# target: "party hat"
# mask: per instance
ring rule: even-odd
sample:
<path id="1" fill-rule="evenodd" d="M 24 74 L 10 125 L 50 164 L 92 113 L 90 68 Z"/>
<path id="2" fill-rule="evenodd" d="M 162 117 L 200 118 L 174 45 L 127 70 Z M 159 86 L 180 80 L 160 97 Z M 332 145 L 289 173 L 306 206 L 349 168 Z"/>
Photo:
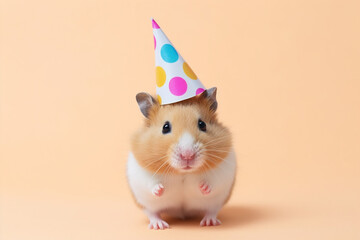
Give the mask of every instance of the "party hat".
<path id="1" fill-rule="evenodd" d="M 161 105 L 169 104 L 185 100 L 195 96 L 203 92 L 205 88 L 196 75 L 182 57 L 177 51 L 164 33 L 154 19 L 152 19 L 152 23 L 154 39 L 156 74 L 156 92 L 158 100 Z"/>

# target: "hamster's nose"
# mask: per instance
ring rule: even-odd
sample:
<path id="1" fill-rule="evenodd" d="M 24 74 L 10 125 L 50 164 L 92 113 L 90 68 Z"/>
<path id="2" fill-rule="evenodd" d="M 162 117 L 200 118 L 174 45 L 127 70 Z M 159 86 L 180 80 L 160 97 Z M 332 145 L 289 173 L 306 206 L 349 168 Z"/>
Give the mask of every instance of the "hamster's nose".
<path id="1" fill-rule="evenodd" d="M 196 155 L 194 151 L 185 151 L 181 153 L 180 152 L 180 156 L 181 160 L 187 161 L 191 161 L 195 159 L 195 155 Z"/>

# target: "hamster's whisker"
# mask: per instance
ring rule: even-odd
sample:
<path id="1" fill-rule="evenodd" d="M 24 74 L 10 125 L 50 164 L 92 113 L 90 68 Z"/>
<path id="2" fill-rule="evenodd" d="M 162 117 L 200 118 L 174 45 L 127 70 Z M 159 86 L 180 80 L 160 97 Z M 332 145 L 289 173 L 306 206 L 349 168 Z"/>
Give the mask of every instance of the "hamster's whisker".
<path id="1" fill-rule="evenodd" d="M 228 135 L 225 135 L 218 138 L 216 138 L 205 143 L 205 145 L 210 144 L 210 143 L 215 142 L 221 139 L 228 138 L 228 136 L 230 136 L 230 134 Z"/>
<path id="2" fill-rule="evenodd" d="M 216 139 L 211 141 L 204 144 L 203 143 L 203 147 L 215 146 L 222 142 L 226 142 L 226 139 L 228 138 L 218 138 Z"/>
<path id="3" fill-rule="evenodd" d="M 201 165 L 199 171 L 200 169 L 200 173 L 205 173 L 206 169 L 204 165 Z"/>
<path id="4" fill-rule="evenodd" d="M 210 165 L 206 162 L 203 163 L 207 166 L 207 170 L 206 174 L 208 174 L 209 171 L 212 171 L 212 169 Z"/>
<path id="5" fill-rule="evenodd" d="M 215 155 L 208 152 L 204 152 L 206 153 L 202 153 L 206 156 L 210 156 L 214 158 L 216 158 L 223 161 L 223 162 L 227 162 L 226 159 L 220 157 Z"/>
<path id="6" fill-rule="evenodd" d="M 213 155 L 205 155 L 209 161 L 215 164 L 217 164 L 217 168 L 218 167 L 222 168 L 220 164 L 221 163 L 218 163 L 214 157 L 216 156 Z M 224 163 L 228 163 L 224 160 L 223 161 Z M 220 157 L 219 159 L 221 159 Z"/>
<path id="7" fill-rule="evenodd" d="M 205 174 L 206 179 L 208 176 L 208 172 L 209 170 L 207 165 L 202 165 L 201 168 L 202 171 L 201 172 L 204 176 Z"/>
<path id="8" fill-rule="evenodd" d="M 209 173 L 210 171 L 212 175 L 215 176 L 215 177 L 219 182 L 220 180 L 218 176 L 215 171 L 215 169 L 212 169 L 210 165 L 208 163 L 204 162 L 204 163 L 208 168 L 209 169 L 205 172 L 206 176 L 207 176 L 211 174 Z"/>
<path id="9" fill-rule="evenodd" d="M 209 164 L 205 161 L 204 162 L 204 166 L 206 167 L 206 171 L 207 170 L 211 169 Z"/>
<path id="10" fill-rule="evenodd" d="M 153 164 L 158 162 L 162 160 L 161 159 L 157 159 L 157 160 L 152 161 L 145 166 L 144 168 L 148 167 Z"/>
<path id="11" fill-rule="evenodd" d="M 216 174 L 216 172 L 215 171 L 217 167 L 218 169 L 219 167 L 219 171 L 220 169 L 223 173 L 227 174 L 229 170 L 223 168 L 223 167 L 219 165 L 217 166 L 216 167 L 216 168 L 210 169 L 209 169 L 208 173 L 210 170 L 215 176 Z M 214 162 L 212 159 L 208 158 L 208 159 L 210 162 Z"/>
<path id="12" fill-rule="evenodd" d="M 204 150 L 199 153 L 201 154 L 208 157 L 214 157 L 218 159 L 224 161 L 222 162 L 227 162 L 226 158 L 222 158 L 213 154 L 209 153 L 209 151 L 211 152 L 212 150 L 206 151 Z"/>
<path id="13" fill-rule="evenodd" d="M 163 166 L 165 166 L 166 163 L 167 165 L 167 161 L 166 161 L 162 164 L 161 165 L 157 170 L 152 176 L 151 178 L 153 178 L 159 171 Z"/>
<path id="14" fill-rule="evenodd" d="M 168 156 L 168 154 L 166 154 L 162 156 L 159 158 L 157 157 L 159 157 L 158 154 L 152 154 L 151 156 L 158 159 L 162 159 Z"/>
<path id="15" fill-rule="evenodd" d="M 161 160 L 154 160 L 156 161 L 152 161 L 145 166 L 143 167 L 146 168 L 155 163 Z"/>
<path id="16" fill-rule="evenodd" d="M 227 137 L 231 136 L 231 134 L 226 134 L 228 135 L 224 135 L 218 138 L 212 140 L 205 143 L 204 145 L 209 145 L 210 143 L 217 142 L 224 139 L 229 138 Z"/>
<path id="17" fill-rule="evenodd" d="M 162 160 L 161 159 L 157 159 L 153 161 L 150 161 L 146 166 L 145 164 L 144 168 L 150 167 L 149 166 L 158 162 Z M 134 174 L 136 175 L 141 174 L 141 172 L 137 172 L 137 173 Z"/>
<path id="18" fill-rule="evenodd" d="M 165 169 L 164 168 L 164 172 L 160 175 L 162 175 L 162 181 L 163 183 L 167 182 L 168 172 L 169 174 L 170 165 L 167 165 Z"/>
<path id="19" fill-rule="evenodd" d="M 171 177 L 172 172 L 173 174 L 173 169 L 171 165 L 169 164 L 165 173 L 165 181 L 168 181 L 168 178 Z"/>
<path id="20" fill-rule="evenodd" d="M 169 176 L 170 168 L 172 166 L 168 165 L 167 166 L 164 171 L 164 175 L 163 173 L 165 181 L 167 181 L 167 177 Z"/>
<path id="21" fill-rule="evenodd" d="M 216 158 L 220 160 L 222 160 L 222 162 L 226 164 L 230 164 L 227 160 L 219 157 L 218 156 L 207 153 L 202 154 L 207 157 L 208 157 L 207 159 L 212 162 L 215 163 L 219 163 L 216 160 Z M 216 166 L 222 168 L 221 165 L 217 164 L 219 165 Z"/>
<path id="22" fill-rule="evenodd" d="M 209 150 L 207 151 L 216 152 L 220 152 L 229 153 L 232 151 L 228 151 L 214 148 L 214 149 Z"/>
<path id="23" fill-rule="evenodd" d="M 160 161 L 165 158 L 169 156 L 166 155 L 162 157 L 161 157 L 149 162 L 150 163 L 146 165 L 145 168 L 155 163 Z"/>
<path id="24" fill-rule="evenodd" d="M 173 170 L 172 166 L 171 166 L 169 163 L 164 171 L 164 174 L 163 175 L 165 176 L 165 180 L 167 180 L 167 178 L 169 175 Z"/>

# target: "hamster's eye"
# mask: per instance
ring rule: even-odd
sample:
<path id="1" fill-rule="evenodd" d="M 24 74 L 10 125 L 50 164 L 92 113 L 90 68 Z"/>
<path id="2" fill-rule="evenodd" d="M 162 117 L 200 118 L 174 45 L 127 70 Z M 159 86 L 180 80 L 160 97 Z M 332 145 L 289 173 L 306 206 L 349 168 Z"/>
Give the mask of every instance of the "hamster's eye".
<path id="1" fill-rule="evenodd" d="M 163 126 L 162 132 L 163 134 L 167 134 L 167 133 L 171 132 L 171 127 L 169 122 L 167 120 Z"/>
<path id="2" fill-rule="evenodd" d="M 201 131 L 206 132 L 206 123 L 204 122 L 200 119 L 198 121 L 198 126 Z"/>

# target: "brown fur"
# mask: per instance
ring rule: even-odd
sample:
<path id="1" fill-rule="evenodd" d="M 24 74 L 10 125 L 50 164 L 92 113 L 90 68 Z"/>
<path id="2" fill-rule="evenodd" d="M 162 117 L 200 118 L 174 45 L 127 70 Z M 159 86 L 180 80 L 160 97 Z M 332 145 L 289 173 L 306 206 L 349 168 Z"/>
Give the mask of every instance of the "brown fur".
<path id="1" fill-rule="evenodd" d="M 231 135 L 227 128 L 217 121 L 216 113 L 210 109 L 212 103 L 210 99 L 200 95 L 184 101 L 168 105 L 161 105 L 157 102 L 150 108 L 148 117 L 143 127 L 133 136 L 131 143 L 132 150 L 135 157 L 141 166 L 153 173 L 178 173 L 176 169 L 172 168 L 168 162 L 172 152 L 172 149 L 177 142 L 180 136 L 186 131 L 190 132 L 195 139 L 205 145 L 203 149 L 205 160 L 205 164 L 197 171 L 205 171 L 209 169 L 214 168 L 225 159 L 231 147 Z M 171 133 L 166 135 L 162 134 L 162 127 L 166 121 L 170 121 L 172 128 Z M 203 120 L 207 125 L 207 131 L 203 132 L 199 131 L 197 123 L 199 118 Z"/>

